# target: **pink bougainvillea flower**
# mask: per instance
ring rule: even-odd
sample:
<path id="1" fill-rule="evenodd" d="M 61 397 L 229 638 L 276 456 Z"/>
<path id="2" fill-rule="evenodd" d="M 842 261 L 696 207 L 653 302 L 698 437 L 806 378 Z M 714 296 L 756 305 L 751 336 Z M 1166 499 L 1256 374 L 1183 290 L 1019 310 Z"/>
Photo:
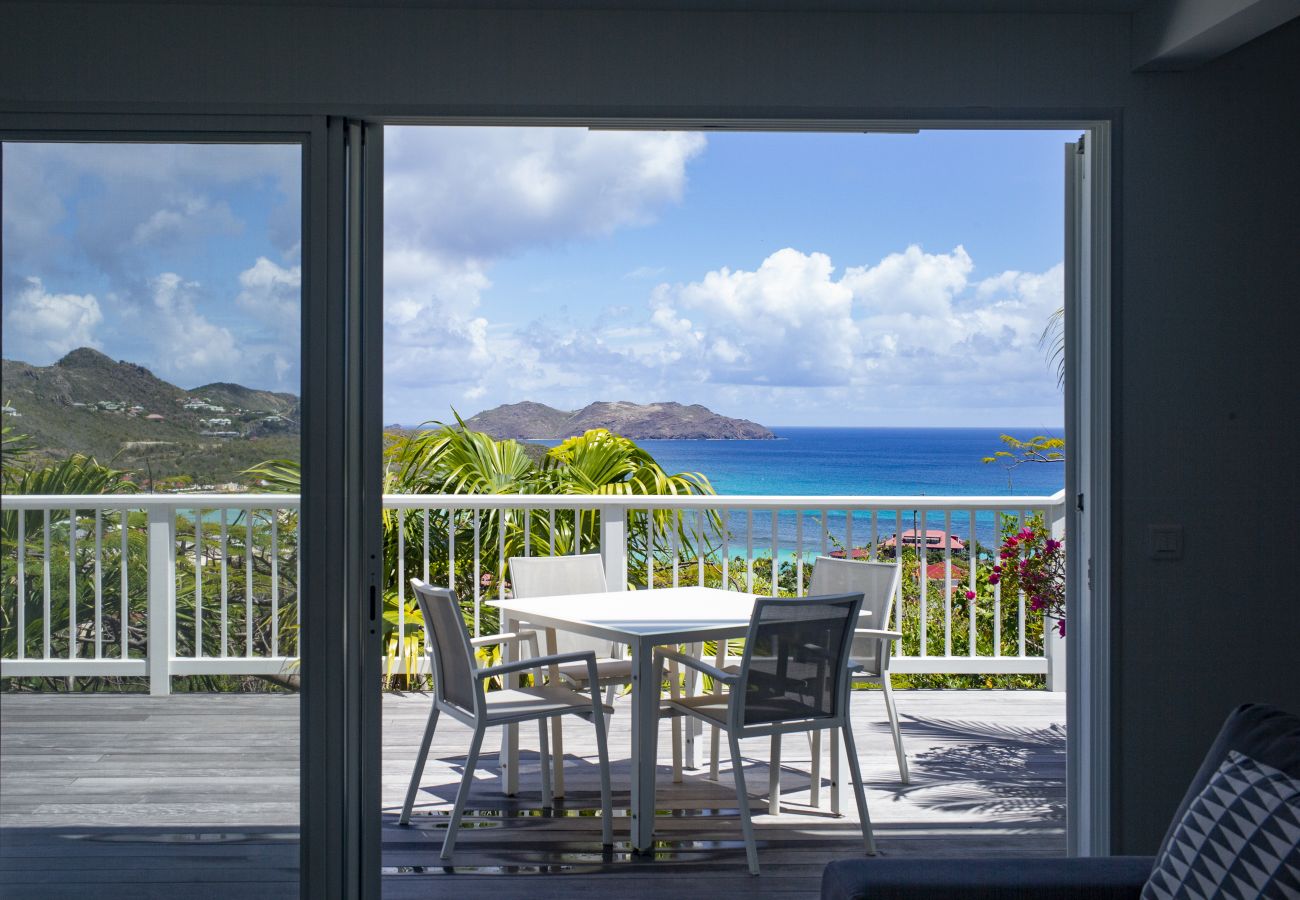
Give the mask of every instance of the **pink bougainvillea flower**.
<path id="1" fill-rule="evenodd" d="M 976 598 L 976 593 L 970 589 L 965 592 L 967 600 L 972 600 Z"/>

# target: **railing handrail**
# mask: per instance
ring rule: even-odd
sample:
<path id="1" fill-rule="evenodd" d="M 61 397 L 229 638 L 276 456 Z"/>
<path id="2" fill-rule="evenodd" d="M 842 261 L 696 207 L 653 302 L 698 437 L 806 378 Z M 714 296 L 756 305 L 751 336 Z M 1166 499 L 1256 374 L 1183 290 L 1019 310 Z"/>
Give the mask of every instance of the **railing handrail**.
<path id="1" fill-rule="evenodd" d="M 19 520 L 16 625 L 20 639 L 15 658 L 0 658 L 0 676 L 148 675 L 151 693 L 167 694 L 172 674 L 282 674 L 293 667 L 273 627 L 268 645 L 256 647 L 253 624 L 258 614 L 277 624 L 282 611 L 300 617 L 297 589 L 301 557 L 281 555 L 279 539 L 297 530 L 298 493 L 2 495 L 0 506 Z M 644 588 L 654 590 L 658 576 L 675 586 L 693 571 L 703 585 L 707 558 L 716 553 L 724 585 L 732 573 L 753 591 L 756 578 L 767 577 L 772 595 L 780 591 L 778 567 L 793 565 L 800 594 L 809 554 L 830 552 L 830 543 L 853 547 L 856 516 L 859 538 L 899 559 L 909 538 L 883 540 L 904 529 L 909 511 L 917 530 L 969 528 L 968 555 L 977 549 L 976 528 L 999 527 L 1001 514 L 1020 521 L 1035 514 L 1049 518 L 1052 534 L 1063 535 L 1066 507 L 1064 490 L 1051 495 L 932 495 L 856 496 L 832 495 L 448 494 L 387 494 L 383 509 L 399 511 L 405 526 L 396 530 L 397 633 L 406 634 L 406 574 L 422 573 L 428 579 L 434 554 L 473 564 L 467 603 L 472 603 L 476 635 L 484 596 L 505 591 L 506 528 L 496 528 L 488 561 L 482 555 L 481 512 L 530 510 L 509 525 L 522 531 L 524 554 L 555 547 L 556 514 L 570 514 L 571 529 L 589 515 L 599 518 L 597 541 L 610 585 L 628 585 L 634 529 Z M 1042 655 L 1026 653 L 1026 597 L 1002 597 L 1000 584 L 977 603 L 993 612 L 992 655 L 976 652 L 976 564 L 959 571 L 952 541 L 941 541 L 944 571 L 940 578 L 919 567 L 919 655 L 897 655 L 894 671 L 1048 673 L 1049 684 L 1062 684 L 1061 670 Z M 105 589 L 100 563 L 105 553 L 127 559 L 129 529 L 148 535 L 144 571 L 147 606 L 137 624 L 148 628 L 144 659 L 127 651 L 128 584 L 141 575 L 119 562 L 120 584 Z M 85 598 L 62 609 L 69 637 L 67 649 L 52 655 L 52 585 L 66 576 L 67 596 Z M 184 637 L 193 647 L 178 653 L 177 589 L 183 581 L 193 598 Z M 25 619 L 29 602 L 44 623 L 39 655 L 26 654 Z M 707 530 L 718 543 L 684 563 L 678 556 L 679 539 L 693 533 L 703 542 Z M 954 610 L 964 603 L 968 611 L 969 635 L 967 655 L 954 654 Z M 639 514 L 643 510 L 677 511 L 686 525 L 664 529 L 658 517 Z M 422 559 L 409 564 L 404 552 L 423 519 Z M 257 561 L 269 571 L 269 595 L 252 587 Z M 928 650 L 927 627 L 942 629 L 942 653 Z M 1015 615 L 1010 645 L 1002 641 L 1002 609 Z M 93 548 L 93 572 L 79 570 L 76 553 Z M 67 554 L 56 573 L 50 563 L 54 539 Z M 28 597 L 27 559 L 41 560 L 30 576 L 41 588 Z M 117 636 L 105 632 L 105 613 L 120 612 Z M 943 619 L 928 627 L 930 603 L 941 604 Z M 430 528 L 436 509 L 473 514 L 439 517 L 436 533 Z M 228 627 L 242 623 L 243 640 L 231 645 Z M 205 637 L 220 636 L 217 654 L 203 650 Z M 943 583 L 942 599 L 928 599 L 930 583 Z M 661 539 L 671 561 L 663 562 L 657 555 Z M 778 560 L 793 544 L 794 562 Z M 549 537 L 529 539 L 549 523 Z M 282 590 L 280 573 L 296 575 Z M 894 603 L 902 610 L 901 582 Z M 539 510 L 551 513 L 543 522 L 534 513 Z M 412 664 L 404 655 L 398 668 Z"/>
<path id="2" fill-rule="evenodd" d="M 712 495 L 474 494 L 384 494 L 382 502 L 385 509 L 454 508 L 458 509 L 581 508 L 693 509 L 866 510 L 915 510 L 974 509 L 980 511 L 1055 507 L 1064 504 L 1064 489 L 1052 495 Z M 142 493 L 90 495 L 0 495 L 0 505 L 7 509 L 219 509 L 291 509 L 300 506 L 299 494 L 273 493 L 197 493 L 175 494 Z"/>

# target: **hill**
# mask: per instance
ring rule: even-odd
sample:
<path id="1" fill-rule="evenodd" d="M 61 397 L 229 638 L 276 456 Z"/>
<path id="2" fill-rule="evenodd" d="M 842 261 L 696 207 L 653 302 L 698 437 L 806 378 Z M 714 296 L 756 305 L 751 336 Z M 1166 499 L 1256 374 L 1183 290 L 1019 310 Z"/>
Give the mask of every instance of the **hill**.
<path id="1" fill-rule="evenodd" d="M 298 457 L 299 399 L 293 395 L 256 390 L 223 382 L 186 390 L 159 378 L 143 366 L 110 358 L 91 348 L 78 348 L 46 368 L 15 360 L 0 361 L 6 424 L 31 437 L 33 449 L 44 459 L 60 458 L 76 451 L 139 474 L 142 485 L 152 476 L 155 482 L 187 477 L 198 483 L 222 483 L 236 480 L 240 471 L 267 458 Z"/>
<path id="2" fill-rule="evenodd" d="M 697 404 L 688 406 L 673 402 L 639 404 L 623 401 L 597 401 L 577 411 L 563 411 L 535 402 L 507 404 L 480 413 L 467 420 L 466 426 L 500 438 L 556 440 L 579 434 L 594 428 L 604 428 L 634 440 L 675 439 L 714 439 L 737 440 L 773 439 L 775 435 L 768 429 L 751 421 L 723 416 Z"/>

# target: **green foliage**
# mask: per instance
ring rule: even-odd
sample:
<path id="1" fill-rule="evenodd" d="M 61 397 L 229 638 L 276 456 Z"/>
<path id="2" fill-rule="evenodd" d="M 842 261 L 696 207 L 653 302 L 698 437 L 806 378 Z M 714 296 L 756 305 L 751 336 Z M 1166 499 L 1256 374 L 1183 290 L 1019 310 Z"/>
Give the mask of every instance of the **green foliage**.
<path id="1" fill-rule="evenodd" d="M 1012 472 L 1021 465 L 1028 463 L 1050 463 L 1063 462 L 1065 458 L 1065 443 L 1063 439 L 1040 435 L 1032 437 L 1027 440 L 1020 440 L 1010 435 L 1002 434 L 999 438 L 1008 449 L 998 450 L 991 456 L 983 457 L 981 461 L 985 464 L 999 463 L 1007 470 L 1008 490 L 1013 490 Z"/>
<path id="2" fill-rule="evenodd" d="M 593 510 L 453 509 L 384 509 L 384 635 L 387 651 L 400 672 L 414 671 L 414 658 L 421 654 L 422 624 L 407 581 L 411 576 L 454 587 L 462 602 L 467 623 L 481 634 L 492 634 L 500 629 L 495 608 L 475 602 L 502 594 L 509 584 L 508 559 L 513 556 L 586 553 L 599 551 L 599 513 Z M 627 496 L 713 494 L 709 480 L 699 473 L 668 473 L 635 442 L 599 429 L 569 439 L 539 456 L 517 441 L 496 439 L 468 428 L 458 416 L 454 424 L 428 423 L 433 427 L 386 435 L 384 493 L 419 495 L 494 495 L 537 494 Z M 697 554 L 696 530 L 679 510 L 633 511 L 628 514 L 629 573 L 644 572 L 648 565 Z M 300 487 L 300 468 L 294 459 L 267 460 L 243 473 L 271 491 L 296 493 Z M 717 516 L 705 517 L 717 526 Z"/>

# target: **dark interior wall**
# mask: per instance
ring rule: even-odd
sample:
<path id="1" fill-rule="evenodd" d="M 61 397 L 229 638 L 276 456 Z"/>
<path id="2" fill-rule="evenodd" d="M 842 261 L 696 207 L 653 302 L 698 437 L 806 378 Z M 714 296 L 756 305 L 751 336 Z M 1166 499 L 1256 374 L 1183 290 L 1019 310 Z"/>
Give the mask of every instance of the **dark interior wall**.
<path id="1" fill-rule="evenodd" d="M 1191 73 L 1132 74 L 1127 16 L 937 14 L 459 11 L 237 6 L 0 3 L 0 111 L 296 112 L 408 115 L 827 117 L 928 116 L 1007 117 L 1115 115 L 1120 125 L 1115 259 L 1115 419 L 1114 850 L 1151 851 L 1223 715 L 1235 703 L 1260 698 L 1300 710 L 1296 641 L 1300 628 L 1300 593 L 1289 571 L 1299 539 L 1300 486 L 1288 439 L 1299 396 L 1293 364 L 1300 279 L 1300 168 L 1294 162 L 1300 131 L 1300 21 L 1292 23 Z M 1177 563 L 1148 559 L 1145 529 L 1151 523 L 1184 525 L 1187 557 Z"/>

